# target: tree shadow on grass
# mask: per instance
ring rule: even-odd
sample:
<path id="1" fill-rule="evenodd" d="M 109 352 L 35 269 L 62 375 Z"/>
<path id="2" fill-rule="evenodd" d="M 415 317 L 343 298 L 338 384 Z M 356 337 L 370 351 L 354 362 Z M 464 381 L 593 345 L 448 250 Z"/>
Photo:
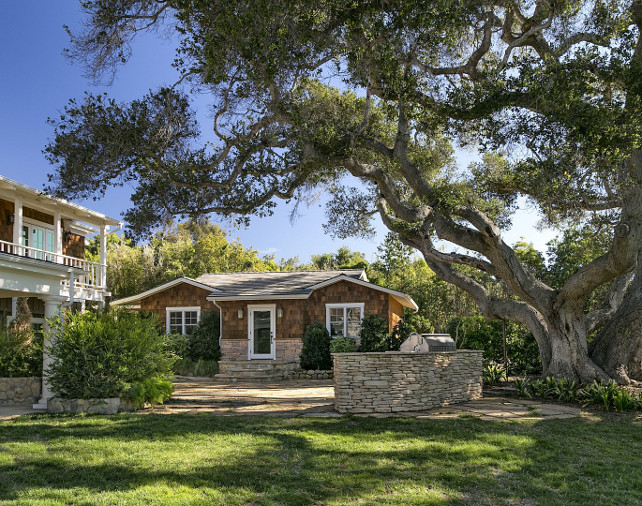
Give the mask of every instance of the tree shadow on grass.
<path id="1" fill-rule="evenodd" d="M 599 478 L 608 467 L 619 476 L 620 485 L 628 487 L 627 502 L 640 479 L 636 470 L 642 466 L 642 440 L 619 422 L 562 420 L 533 423 L 487 422 L 470 418 L 444 421 L 385 418 L 285 419 L 266 417 L 232 417 L 169 415 L 124 415 L 112 417 L 39 417 L 0 425 L 0 503 L 31 498 L 64 502 L 71 496 L 80 502 L 136 500 L 143 489 L 152 502 L 181 502 L 189 500 L 228 504 L 249 502 L 295 504 L 362 501 L 402 503 L 437 502 L 492 504 L 536 498 L 540 501 L 589 500 L 604 496 L 609 504 L 618 497 L 609 486 L 601 486 Z M 636 461 L 623 462 L 620 454 L 605 455 L 606 450 L 622 452 L 627 444 Z M 166 496 L 168 490 L 183 490 L 186 496 Z M 642 502 L 642 491 L 633 493 Z"/>

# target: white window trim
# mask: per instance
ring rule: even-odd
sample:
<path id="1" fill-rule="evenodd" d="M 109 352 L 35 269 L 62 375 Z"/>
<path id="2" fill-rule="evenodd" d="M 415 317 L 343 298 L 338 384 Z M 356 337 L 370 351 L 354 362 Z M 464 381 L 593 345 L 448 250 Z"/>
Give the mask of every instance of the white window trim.
<path id="1" fill-rule="evenodd" d="M 185 320 L 184 313 L 187 311 L 193 311 L 197 312 L 197 323 L 200 323 L 201 311 L 201 306 L 194 306 L 190 307 L 166 307 L 166 333 L 169 334 L 170 332 L 170 312 L 183 312 L 182 323 L 182 330 L 181 334 L 185 334 Z"/>
<path id="2" fill-rule="evenodd" d="M 346 314 L 346 308 L 360 308 L 360 320 L 363 321 L 364 315 L 364 309 L 365 303 L 331 303 L 326 305 L 326 327 L 331 336 L 330 315 L 330 309 L 344 308 L 344 318 L 343 316 L 344 324 L 344 336 L 345 338 L 347 321 Z"/>
<path id="3" fill-rule="evenodd" d="M 37 228 L 42 230 L 45 232 L 51 232 L 53 235 L 53 244 L 50 246 L 54 249 L 48 250 L 46 245 L 44 245 L 43 250 L 48 252 L 55 253 L 56 243 L 56 232 L 54 226 L 50 224 L 33 219 L 29 218 L 23 218 L 22 222 L 22 226 L 28 228 L 30 232 L 33 228 Z M 31 233 L 28 233 L 28 240 L 31 241 Z M 20 237 L 22 240 L 22 230 L 20 230 Z M 30 243 L 28 247 L 35 247 Z"/>

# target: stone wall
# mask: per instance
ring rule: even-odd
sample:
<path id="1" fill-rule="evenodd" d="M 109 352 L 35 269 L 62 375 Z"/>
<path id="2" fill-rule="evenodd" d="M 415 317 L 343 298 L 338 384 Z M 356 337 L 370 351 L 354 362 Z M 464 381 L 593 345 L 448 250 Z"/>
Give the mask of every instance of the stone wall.
<path id="1" fill-rule="evenodd" d="M 275 339 L 275 355 L 277 360 L 290 360 L 298 362 L 302 349 L 302 339 Z"/>
<path id="2" fill-rule="evenodd" d="M 368 353 L 333 353 L 334 363 L 335 409 L 341 413 L 382 413 L 419 411 L 482 397 L 482 351 L 459 350 L 452 352 L 422 353 L 402 352 Z"/>
<path id="3" fill-rule="evenodd" d="M 31 405 L 37 403 L 41 394 L 41 386 L 42 380 L 39 376 L 34 378 L 0 378 L 0 406 L 10 406 Z"/>
<path id="4" fill-rule="evenodd" d="M 51 414 L 82 414 L 109 415 L 121 412 L 129 412 L 136 411 L 132 403 L 118 398 L 107 398 L 101 399 L 97 398 L 87 399 L 66 399 L 59 397 L 54 397 L 47 400 L 47 412 Z"/>
<path id="5" fill-rule="evenodd" d="M 292 372 L 288 378 L 288 379 L 307 380 L 329 380 L 333 379 L 333 370 L 299 370 L 301 371 Z"/>
<path id="6" fill-rule="evenodd" d="M 243 339 L 221 339 L 220 343 L 221 355 L 222 360 L 248 360 L 248 338 Z"/>

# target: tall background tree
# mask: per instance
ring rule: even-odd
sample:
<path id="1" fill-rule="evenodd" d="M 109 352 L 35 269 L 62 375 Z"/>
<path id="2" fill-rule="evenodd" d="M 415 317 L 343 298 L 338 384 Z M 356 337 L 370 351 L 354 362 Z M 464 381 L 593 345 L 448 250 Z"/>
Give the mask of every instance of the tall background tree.
<path id="1" fill-rule="evenodd" d="M 166 26 L 174 30 L 179 43 L 175 65 L 183 75 L 178 86 L 159 89 L 128 104 L 89 94 L 71 103 L 54 123 L 55 137 L 45 150 L 56 167 L 51 189 L 66 196 L 84 197 L 102 194 L 109 185 L 132 183 L 135 206 L 125 214 L 133 233 L 138 235 L 177 215 L 194 216 L 212 213 L 240 216 L 269 214 L 278 200 L 304 199 L 308 192 L 325 189 L 332 195 L 330 228 L 338 237 L 370 233 L 375 214 L 404 243 L 420 252 L 430 269 L 441 279 L 468 293 L 486 318 L 514 320 L 526 326 L 538 342 L 544 373 L 584 381 L 613 377 L 624 382 L 639 377 L 640 333 L 615 319 L 622 308 L 639 313 L 639 283 L 631 283 L 642 245 L 641 58 L 642 5 L 639 0 L 412 1 L 382 2 L 267 0 L 248 2 L 169 0 L 124 0 L 106 2 L 82 1 L 87 13 L 87 29 L 72 34 L 71 56 L 84 62 L 93 77 L 107 76 L 129 56 L 131 42 L 139 32 Z M 576 224 L 610 228 L 606 250 L 569 275 L 559 287 L 538 277 L 502 239 L 502 231 L 510 225 L 518 196 L 526 197 L 552 227 Z M 185 86 L 212 98 L 213 136 L 201 134 Z M 456 167 L 451 142 L 484 152 L 483 160 L 469 168 Z M 587 336 L 601 329 L 596 339 L 605 353 L 590 353 Z M 597 309 L 588 302 L 604 286 L 608 292 Z M 346 186 L 349 176 L 360 183 Z"/>

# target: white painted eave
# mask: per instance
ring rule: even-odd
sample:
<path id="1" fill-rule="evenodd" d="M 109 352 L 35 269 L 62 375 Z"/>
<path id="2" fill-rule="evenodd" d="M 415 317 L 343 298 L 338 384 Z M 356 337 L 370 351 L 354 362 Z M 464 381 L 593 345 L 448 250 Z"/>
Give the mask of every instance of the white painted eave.
<path id="1" fill-rule="evenodd" d="M 196 281 L 190 278 L 185 277 L 181 277 L 159 286 L 138 294 L 114 301 L 110 303 L 112 306 L 129 305 L 140 302 L 140 300 L 178 285 L 184 283 L 212 292 L 218 291 L 210 286 Z"/>
<path id="2" fill-rule="evenodd" d="M 45 210 L 51 213 L 61 212 L 67 217 L 92 224 L 102 226 L 114 226 L 118 229 L 122 228 L 124 222 L 108 216 L 75 203 L 49 195 L 42 191 L 0 175 L 0 197 L 11 200 L 12 198 L 19 197 L 25 198 L 25 204 L 29 207 L 34 207 L 38 210 Z"/>

